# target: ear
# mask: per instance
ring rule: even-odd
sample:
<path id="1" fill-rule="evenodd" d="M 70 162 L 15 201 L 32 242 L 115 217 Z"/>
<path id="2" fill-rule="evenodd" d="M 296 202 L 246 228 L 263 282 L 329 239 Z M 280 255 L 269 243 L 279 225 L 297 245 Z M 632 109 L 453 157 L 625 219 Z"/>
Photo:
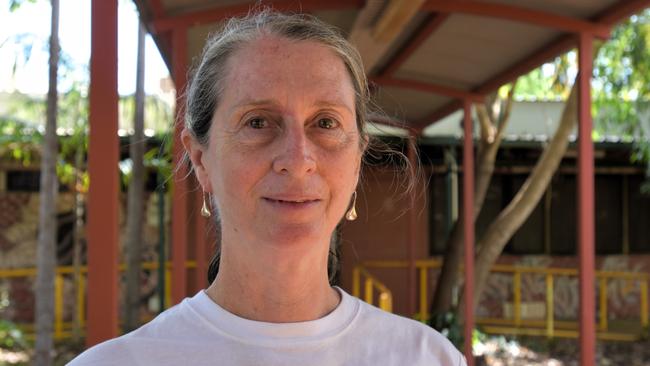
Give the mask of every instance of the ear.
<path id="1" fill-rule="evenodd" d="M 212 188 L 207 168 L 204 164 L 203 155 L 206 148 L 199 143 L 191 132 L 184 128 L 181 134 L 181 141 L 190 159 L 196 177 L 204 192 L 212 193 Z"/>

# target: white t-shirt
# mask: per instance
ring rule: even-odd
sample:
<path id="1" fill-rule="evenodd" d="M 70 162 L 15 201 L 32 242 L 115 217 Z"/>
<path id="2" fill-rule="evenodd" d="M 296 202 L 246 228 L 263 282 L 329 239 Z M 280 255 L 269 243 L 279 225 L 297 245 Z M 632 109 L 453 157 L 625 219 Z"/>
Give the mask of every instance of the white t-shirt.
<path id="1" fill-rule="evenodd" d="M 396 365 L 457 366 L 466 365 L 464 357 L 449 341 L 433 329 L 416 321 L 385 312 L 354 297 L 337 288 L 341 294 L 342 300 L 334 311 L 322 318 L 311 321 L 292 323 L 270 323 L 248 320 L 230 313 L 211 300 L 204 291 L 199 291 L 196 295 L 165 311 L 150 322 L 130 333 L 92 347 L 71 361 L 70 365 L 234 365 L 295 366 L 318 365 L 353 365 L 357 366 Z"/>

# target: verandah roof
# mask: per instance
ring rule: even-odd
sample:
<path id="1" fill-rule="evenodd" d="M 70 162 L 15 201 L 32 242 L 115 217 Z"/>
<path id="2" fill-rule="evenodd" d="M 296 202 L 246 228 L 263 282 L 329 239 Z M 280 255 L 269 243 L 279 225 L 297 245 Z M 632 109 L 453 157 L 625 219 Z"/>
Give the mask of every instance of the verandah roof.
<path id="1" fill-rule="evenodd" d="M 471 106 L 501 86 L 571 48 L 578 48 L 579 72 L 578 205 L 578 233 L 580 252 L 580 311 L 581 365 L 594 365 L 595 328 L 594 321 L 594 209 L 593 153 L 590 86 L 592 66 L 593 39 L 607 38 L 612 26 L 650 5 L 650 0 L 530 0 L 521 5 L 515 0 L 352 0 L 279 0 L 266 3 L 279 10 L 309 12 L 340 27 L 361 52 L 368 73 L 376 87 L 379 105 L 392 117 L 381 122 L 405 121 L 416 135 L 432 123 L 462 108 L 464 113 L 463 192 L 463 209 L 466 277 L 473 278 L 474 231 L 473 226 L 473 151 Z M 117 335 L 117 190 L 117 169 L 104 169 L 117 164 L 117 21 L 117 1 L 93 0 L 90 108 L 89 172 L 90 176 L 88 234 L 88 330 L 87 344 L 91 345 Z M 187 81 L 188 66 L 201 49 L 207 33 L 227 17 L 247 12 L 254 2 L 234 0 L 135 0 L 144 21 L 166 60 L 178 90 L 183 90 Z M 172 296 L 175 303 L 186 296 L 188 277 L 185 266 L 189 244 L 194 246 L 196 253 L 207 253 L 205 222 L 200 219 L 190 221 L 194 228 L 189 229 L 190 207 L 197 207 L 201 195 L 189 189 L 184 165 L 179 164 L 182 150 L 177 129 L 174 141 L 175 161 L 177 167 L 172 204 Z M 413 304 L 415 296 L 415 262 L 413 240 L 409 240 L 409 302 Z M 196 255 L 195 282 L 203 283 L 206 265 L 205 255 Z M 466 339 L 470 339 L 473 326 L 473 312 L 470 305 L 464 312 Z M 465 285 L 465 303 L 472 303 L 472 280 Z M 467 342 L 465 352 L 472 366 L 471 342 Z"/>

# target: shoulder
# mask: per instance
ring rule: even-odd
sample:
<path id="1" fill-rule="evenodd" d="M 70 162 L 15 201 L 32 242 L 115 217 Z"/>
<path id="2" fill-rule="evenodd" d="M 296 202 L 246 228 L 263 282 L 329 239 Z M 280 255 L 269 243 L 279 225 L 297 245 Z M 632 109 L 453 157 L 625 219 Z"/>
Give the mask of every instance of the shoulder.
<path id="1" fill-rule="evenodd" d="M 118 364 L 128 364 L 131 358 L 130 358 L 125 350 L 124 336 L 106 341 L 88 349 L 76 357 L 66 365 L 76 366 L 85 365 L 98 365 L 98 366 Z"/>
<path id="2" fill-rule="evenodd" d="M 417 321 L 381 310 L 358 299 L 360 306 L 357 323 L 358 329 L 369 336 L 374 341 L 387 349 L 406 351 L 418 356 L 417 360 L 436 360 L 437 364 L 455 366 L 465 365 L 465 361 L 463 356 L 450 341 L 430 326 Z M 421 361 L 413 360 L 414 364 Z"/>
<path id="3" fill-rule="evenodd" d="M 88 349 L 71 361 L 68 365 L 104 365 L 127 364 L 141 364 L 137 361 L 145 359 L 151 361 L 151 356 L 166 354 L 165 350 L 174 348 L 172 347 L 181 335 L 191 330 L 183 328 L 191 327 L 193 322 L 188 320 L 191 316 L 189 307 L 184 302 L 164 311 L 148 323 L 129 333 L 119 337 L 103 342 Z"/>

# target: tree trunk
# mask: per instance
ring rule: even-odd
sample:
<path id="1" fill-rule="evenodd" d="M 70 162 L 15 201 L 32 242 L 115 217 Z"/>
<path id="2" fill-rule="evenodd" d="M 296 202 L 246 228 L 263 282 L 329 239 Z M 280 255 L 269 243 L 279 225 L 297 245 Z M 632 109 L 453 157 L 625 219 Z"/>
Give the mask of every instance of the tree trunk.
<path id="1" fill-rule="evenodd" d="M 569 135 L 576 124 L 577 116 L 577 91 L 578 87 L 576 82 L 573 87 L 564 109 L 558 129 L 528 178 L 509 204 L 490 225 L 485 233 L 477 244 L 477 249 L 474 282 L 474 310 L 478 304 L 490 270 L 509 240 L 530 215 L 545 192 L 550 181 L 558 167 L 567 149 Z"/>
<path id="2" fill-rule="evenodd" d="M 34 364 L 38 366 L 52 365 L 54 310 L 54 280 L 57 261 L 56 254 L 57 227 L 56 200 L 58 189 L 58 180 L 56 174 L 56 165 L 58 150 L 58 144 L 56 132 L 57 120 L 57 78 L 59 55 L 58 27 L 59 23 L 59 0 L 51 0 L 52 11 L 51 16 L 51 33 L 49 49 L 49 83 L 47 99 L 47 113 L 41 163 L 39 225 L 37 249 L 37 274 L 35 286 L 36 312 L 36 338 L 34 358 Z"/>
<path id="3" fill-rule="evenodd" d="M 499 117 L 490 117 L 484 105 L 477 105 L 476 107 L 480 122 L 481 130 L 481 139 L 479 144 L 476 168 L 476 181 L 474 189 L 474 221 L 477 218 L 482 208 L 493 173 L 496 160 L 496 156 L 502 140 L 503 132 L 509 120 L 515 85 L 513 84 L 508 96 L 504 113 Z M 434 295 L 431 308 L 431 314 L 440 314 L 450 311 L 452 307 L 453 288 L 457 286 L 460 275 L 459 271 L 463 258 L 464 237 L 463 233 L 464 219 L 460 214 L 453 227 L 448 239 L 443 264 Z M 496 127 L 493 120 L 497 120 Z"/>
<path id="4" fill-rule="evenodd" d="M 144 51 L 145 31 L 143 25 L 139 23 L 135 104 L 134 132 L 132 136 L 130 147 L 130 155 L 132 162 L 132 174 L 128 190 L 128 203 L 126 237 L 127 265 L 126 284 L 125 331 L 131 331 L 139 326 L 140 288 L 141 266 L 141 258 L 144 193 L 144 166 L 143 162 L 145 145 L 144 133 Z"/>
<path id="5" fill-rule="evenodd" d="M 84 155 L 83 142 L 76 147 L 75 158 L 75 178 L 73 191 L 75 195 L 74 204 L 74 226 L 73 257 L 74 293 L 74 298 L 77 299 L 80 294 L 78 294 L 79 286 L 77 286 L 81 280 L 82 276 L 81 271 L 81 258 L 82 240 L 84 229 L 83 217 L 84 213 L 83 177 L 82 174 L 84 162 Z M 81 326 L 82 320 L 79 316 L 80 312 L 76 307 L 79 304 L 75 301 L 75 311 L 73 321 L 73 340 L 76 344 L 81 338 Z"/>

